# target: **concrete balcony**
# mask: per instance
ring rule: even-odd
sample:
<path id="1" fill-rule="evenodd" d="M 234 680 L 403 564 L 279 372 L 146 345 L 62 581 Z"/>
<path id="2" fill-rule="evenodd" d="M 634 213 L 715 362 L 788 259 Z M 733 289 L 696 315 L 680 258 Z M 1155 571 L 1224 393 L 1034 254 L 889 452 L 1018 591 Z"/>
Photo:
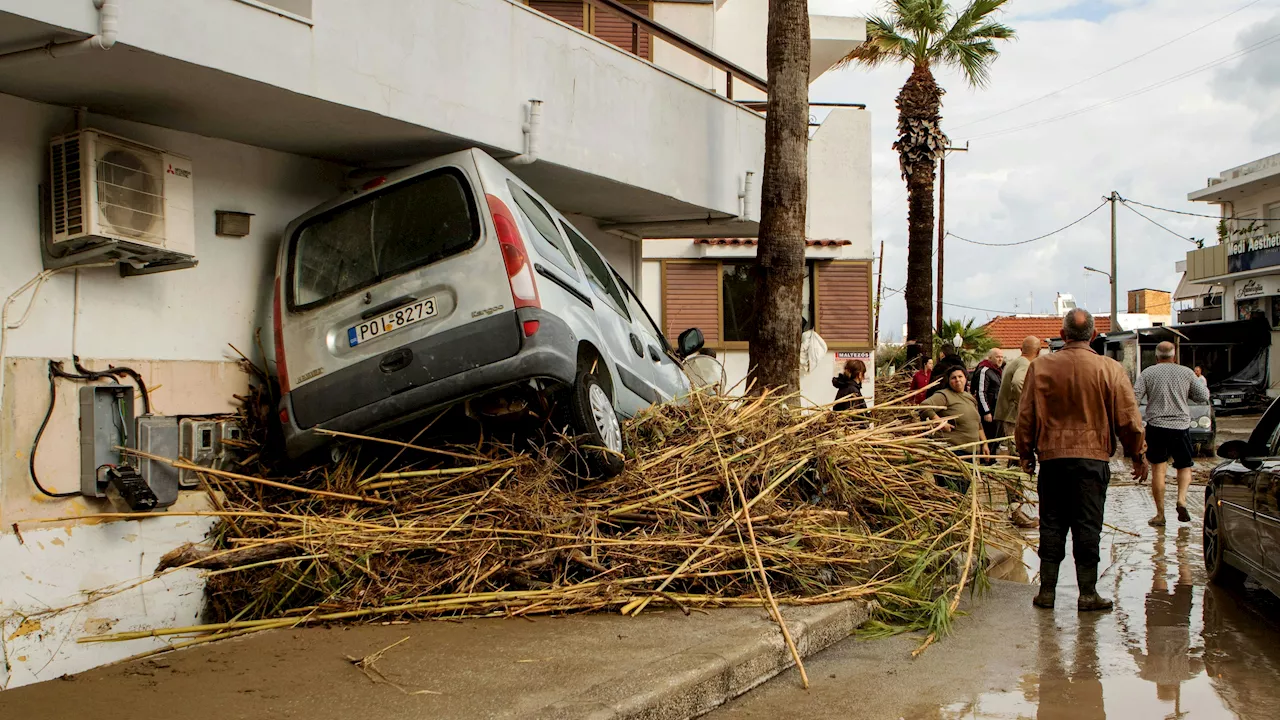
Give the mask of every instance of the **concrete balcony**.
<path id="1" fill-rule="evenodd" d="M 739 196 L 749 171 L 759 178 L 763 156 L 763 119 L 758 114 L 607 43 L 510 0 L 322 0 L 274 3 L 256 0 L 132 0 L 122 3 L 117 46 L 59 58 L 45 55 L 20 63 L 0 62 L 0 92 L 51 104 L 89 108 L 91 112 L 351 165 L 400 164 L 470 146 L 482 147 L 501 159 L 523 152 L 525 118 L 530 98 L 543 101 L 539 161 L 517 171 L 561 210 L 612 223 L 697 220 L 714 236 L 706 221 L 741 216 L 744 204 Z M 99 18 L 91 1 L 0 0 L 0 53 L 85 38 L 99 32 Z M 697 224 L 677 232 L 692 237 Z"/>

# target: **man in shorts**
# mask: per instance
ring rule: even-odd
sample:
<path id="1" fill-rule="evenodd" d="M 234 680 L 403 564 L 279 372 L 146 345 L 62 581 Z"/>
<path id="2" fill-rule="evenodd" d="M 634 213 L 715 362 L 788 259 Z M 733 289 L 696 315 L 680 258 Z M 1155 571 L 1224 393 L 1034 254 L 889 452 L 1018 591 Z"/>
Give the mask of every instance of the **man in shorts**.
<path id="1" fill-rule="evenodd" d="M 1145 404 L 1147 459 L 1152 467 L 1152 491 L 1157 513 L 1148 523 L 1155 527 L 1165 526 L 1165 472 L 1171 459 L 1176 472 L 1178 487 L 1176 508 L 1179 521 L 1188 523 L 1191 519 L 1186 507 L 1186 495 L 1192 479 L 1193 452 L 1189 431 L 1192 423 L 1188 408 L 1189 402 L 1204 404 L 1210 402 L 1207 388 L 1196 376 L 1193 370 L 1176 363 L 1176 351 L 1172 342 L 1161 342 L 1156 349 L 1157 364 L 1144 370 L 1135 383 L 1135 392 L 1139 405 Z"/>

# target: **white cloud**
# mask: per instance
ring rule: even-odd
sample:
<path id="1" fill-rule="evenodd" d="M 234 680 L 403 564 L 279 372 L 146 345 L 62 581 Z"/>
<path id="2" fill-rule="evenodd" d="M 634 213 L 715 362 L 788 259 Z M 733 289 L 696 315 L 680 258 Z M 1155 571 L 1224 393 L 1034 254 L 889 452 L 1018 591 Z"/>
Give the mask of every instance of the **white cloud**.
<path id="1" fill-rule="evenodd" d="M 1280 19 L 1271 3 L 1259 3 L 1182 40 L 1080 86 L 993 118 L 986 118 L 1098 73 L 1222 16 L 1247 2 L 1207 3 L 1198 0 L 1014 0 L 1005 20 L 1016 27 L 1020 39 L 1004 46 L 987 89 L 971 90 L 953 72 L 941 71 L 937 79 L 949 91 L 944 100 L 944 128 L 956 144 L 972 138 L 971 150 L 948 161 L 947 229 L 971 239 L 992 242 L 1020 241 L 1063 226 L 1096 207 L 1113 188 L 1124 196 L 1165 207 L 1212 214 L 1215 207 L 1186 202 L 1186 194 L 1223 169 L 1280 151 L 1280 43 L 1150 92 L 1056 122 L 987 137 L 990 133 L 1018 128 L 1104 102 L 1200 66 L 1280 32 Z M 1109 212 L 1105 207 L 1089 219 L 1051 239 L 1013 248 L 985 248 L 947 239 L 946 301 L 996 310 L 1026 312 L 1033 294 L 1035 311 L 1045 311 L 1057 292 L 1071 293 L 1101 315 L 1110 309 L 1106 278 L 1084 273 L 1083 264 L 1107 270 L 1110 260 Z M 874 229 L 876 241 L 886 240 L 885 286 L 902 288 L 905 275 L 906 197 L 892 145 L 897 120 L 893 100 L 908 72 L 907 68 L 851 69 L 830 72 L 812 86 L 813 100 L 865 102 L 873 115 Z M 1178 279 L 1172 267 L 1192 245 L 1119 208 L 1119 282 L 1121 310 L 1127 289 L 1145 287 L 1173 289 Z M 1212 238 L 1214 221 L 1150 212 L 1150 216 L 1182 235 Z M 863 15 L 879 5 L 869 1 L 812 0 L 813 11 Z M 885 332 L 899 333 L 906 314 L 901 294 L 886 298 L 881 325 Z M 947 315 L 986 318 L 989 313 L 954 308 Z"/>

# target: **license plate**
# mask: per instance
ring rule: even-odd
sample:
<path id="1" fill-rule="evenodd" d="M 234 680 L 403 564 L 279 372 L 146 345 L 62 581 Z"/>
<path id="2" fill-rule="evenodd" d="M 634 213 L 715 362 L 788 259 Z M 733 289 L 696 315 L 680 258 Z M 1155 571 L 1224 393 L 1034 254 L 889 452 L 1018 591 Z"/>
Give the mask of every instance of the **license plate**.
<path id="1" fill-rule="evenodd" d="M 438 312 L 436 300 L 433 296 L 388 312 L 380 317 L 371 319 L 348 329 L 349 346 L 353 347 L 420 321 L 436 316 Z"/>

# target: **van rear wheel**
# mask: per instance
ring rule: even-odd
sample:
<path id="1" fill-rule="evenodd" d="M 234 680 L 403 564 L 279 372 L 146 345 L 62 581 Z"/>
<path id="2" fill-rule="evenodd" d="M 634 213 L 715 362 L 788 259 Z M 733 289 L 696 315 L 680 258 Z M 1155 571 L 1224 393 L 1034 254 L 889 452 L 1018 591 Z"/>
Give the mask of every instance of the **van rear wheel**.
<path id="1" fill-rule="evenodd" d="M 611 400 L 596 376 L 591 372 L 583 371 L 579 375 L 569 397 L 570 422 L 579 439 L 579 447 L 588 465 L 588 470 L 592 477 L 602 479 L 613 477 L 621 473 L 624 468 L 622 430 Z"/>

